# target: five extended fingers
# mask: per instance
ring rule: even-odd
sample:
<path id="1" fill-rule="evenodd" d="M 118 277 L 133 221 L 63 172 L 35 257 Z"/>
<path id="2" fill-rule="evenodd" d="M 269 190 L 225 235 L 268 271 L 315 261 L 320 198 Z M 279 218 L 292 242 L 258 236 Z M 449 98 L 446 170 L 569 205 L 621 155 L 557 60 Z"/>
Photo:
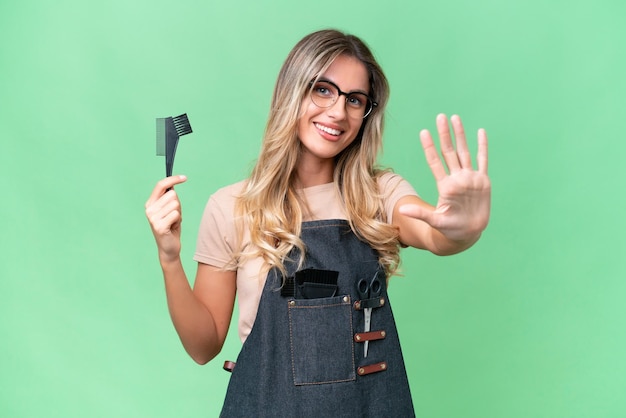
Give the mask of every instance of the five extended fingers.
<path id="1" fill-rule="evenodd" d="M 453 115 L 450 119 L 454 135 L 454 141 L 456 145 L 453 142 L 447 117 L 443 114 L 439 114 L 436 119 L 436 123 L 440 142 L 441 154 L 450 173 L 463 169 L 473 169 L 471 155 L 468 147 L 464 129 L 461 119 L 458 115 Z M 441 159 L 440 159 L 430 133 L 427 129 L 420 132 L 420 137 L 426 158 L 436 180 L 440 180 L 446 176 L 446 170 Z M 484 174 L 487 173 L 488 152 L 487 151 L 487 137 L 484 129 L 478 130 L 478 144 L 477 163 L 478 171 Z"/>

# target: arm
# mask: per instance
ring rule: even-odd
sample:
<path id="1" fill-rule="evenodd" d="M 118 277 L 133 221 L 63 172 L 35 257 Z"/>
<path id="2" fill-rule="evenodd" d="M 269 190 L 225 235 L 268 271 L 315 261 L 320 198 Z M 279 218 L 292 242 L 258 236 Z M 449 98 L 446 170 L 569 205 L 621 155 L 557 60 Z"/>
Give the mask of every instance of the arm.
<path id="1" fill-rule="evenodd" d="M 175 328 L 186 351 L 199 364 L 207 363 L 220 352 L 226 337 L 233 310 L 236 288 L 236 273 L 232 271 L 225 271 L 199 262 L 193 291 L 190 286 L 180 259 L 180 228 L 182 220 L 180 203 L 174 190 L 165 190 L 185 181 L 185 177 L 168 177 L 157 184 L 146 204 L 146 215 L 149 221 L 157 244 L 160 263 L 163 271 L 168 307 Z"/>
<path id="2" fill-rule="evenodd" d="M 461 120 L 458 116 L 453 116 L 451 120 L 456 140 L 456 150 L 453 144 L 447 119 L 444 115 L 438 115 L 437 121 L 442 153 L 448 172 L 439 156 L 429 132 L 425 130 L 421 132 L 420 137 L 426 158 L 437 183 L 439 195 L 437 205 L 433 207 L 415 196 L 405 196 L 398 201 L 394 208 L 393 224 L 399 228 L 399 239 L 403 244 L 427 250 L 439 255 L 447 255 L 457 253 L 468 248 L 476 242 L 487 225 L 490 212 L 491 186 L 487 171 L 487 138 L 484 130 L 479 130 L 478 141 L 477 170 L 473 169 Z"/>
<path id="3" fill-rule="evenodd" d="M 199 364 L 205 364 L 214 358 L 221 350 L 225 341 L 233 311 L 236 288 L 236 273 L 232 271 L 225 271 L 199 262 L 193 291 L 190 287 L 186 275 L 179 260 L 172 263 L 162 264 L 165 284 L 168 307 L 173 324 L 186 351 Z"/>

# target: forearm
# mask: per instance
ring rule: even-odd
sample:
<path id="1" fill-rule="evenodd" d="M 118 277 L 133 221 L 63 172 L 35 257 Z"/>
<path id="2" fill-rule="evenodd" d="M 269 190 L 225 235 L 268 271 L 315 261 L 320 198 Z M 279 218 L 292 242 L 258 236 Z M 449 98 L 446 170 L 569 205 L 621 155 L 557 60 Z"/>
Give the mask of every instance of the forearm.
<path id="1" fill-rule="evenodd" d="M 219 336 L 215 322 L 210 312 L 202 302 L 195 295 L 189 283 L 180 259 L 161 264 L 164 277 L 167 302 L 170 315 L 175 328 L 184 347 L 193 360 L 200 364 L 205 364 L 219 353 L 223 344 L 223 339 Z"/>
<path id="2" fill-rule="evenodd" d="M 478 241 L 481 235 L 480 232 L 470 236 L 466 239 L 462 240 L 455 240 L 447 238 L 443 233 L 432 227 L 430 227 L 430 244 L 427 249 L 436 255 L 445 256 L 459 253 L 469 248 Z"/>

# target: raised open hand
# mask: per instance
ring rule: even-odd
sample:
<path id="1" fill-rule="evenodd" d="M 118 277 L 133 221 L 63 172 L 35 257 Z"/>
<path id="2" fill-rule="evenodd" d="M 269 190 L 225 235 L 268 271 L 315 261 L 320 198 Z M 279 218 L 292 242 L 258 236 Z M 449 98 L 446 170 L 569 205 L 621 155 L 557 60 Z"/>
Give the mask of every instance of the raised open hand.
<path id="1" fill-rule="evenodd" d="M 473 168 L 461 119 L 455 115 L 451 117 L 456 146 L 453 143 L 446 115 L 440 114 L 436 120 L 443 160 L 440 158 L 429 130 L 420 131 L 420 138 L 427 161 L 435 178 L 439 195 L 436 207 L 430 208 L 414 204 L 405 204 L 399 208 L 400 213 L 423 221 L 442 233 L 446 238 L 456 241 L 474 240 L 486 227 L 490 216 L 491 184 L 487 173 L 488 157 L 486 132 L 481 128 L 478 133 L 477 170 Z M 448 170 L 444 166 L 444 160 Z"/>

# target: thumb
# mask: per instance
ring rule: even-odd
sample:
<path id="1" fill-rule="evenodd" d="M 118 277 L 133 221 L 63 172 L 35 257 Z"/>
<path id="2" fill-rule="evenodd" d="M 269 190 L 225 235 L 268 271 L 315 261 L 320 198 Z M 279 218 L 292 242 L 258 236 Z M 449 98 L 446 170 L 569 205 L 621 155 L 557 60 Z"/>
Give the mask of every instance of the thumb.
<path id="1" fill-rule="evenodd" d="M 432 224 L 434 216 L 434 213 L 432 209 L 424 207 L 420 205 L 414 204 L 404 204 L 399 207 L 398 210 L 400 214 L 423 221 L 429 224 Z"/>

